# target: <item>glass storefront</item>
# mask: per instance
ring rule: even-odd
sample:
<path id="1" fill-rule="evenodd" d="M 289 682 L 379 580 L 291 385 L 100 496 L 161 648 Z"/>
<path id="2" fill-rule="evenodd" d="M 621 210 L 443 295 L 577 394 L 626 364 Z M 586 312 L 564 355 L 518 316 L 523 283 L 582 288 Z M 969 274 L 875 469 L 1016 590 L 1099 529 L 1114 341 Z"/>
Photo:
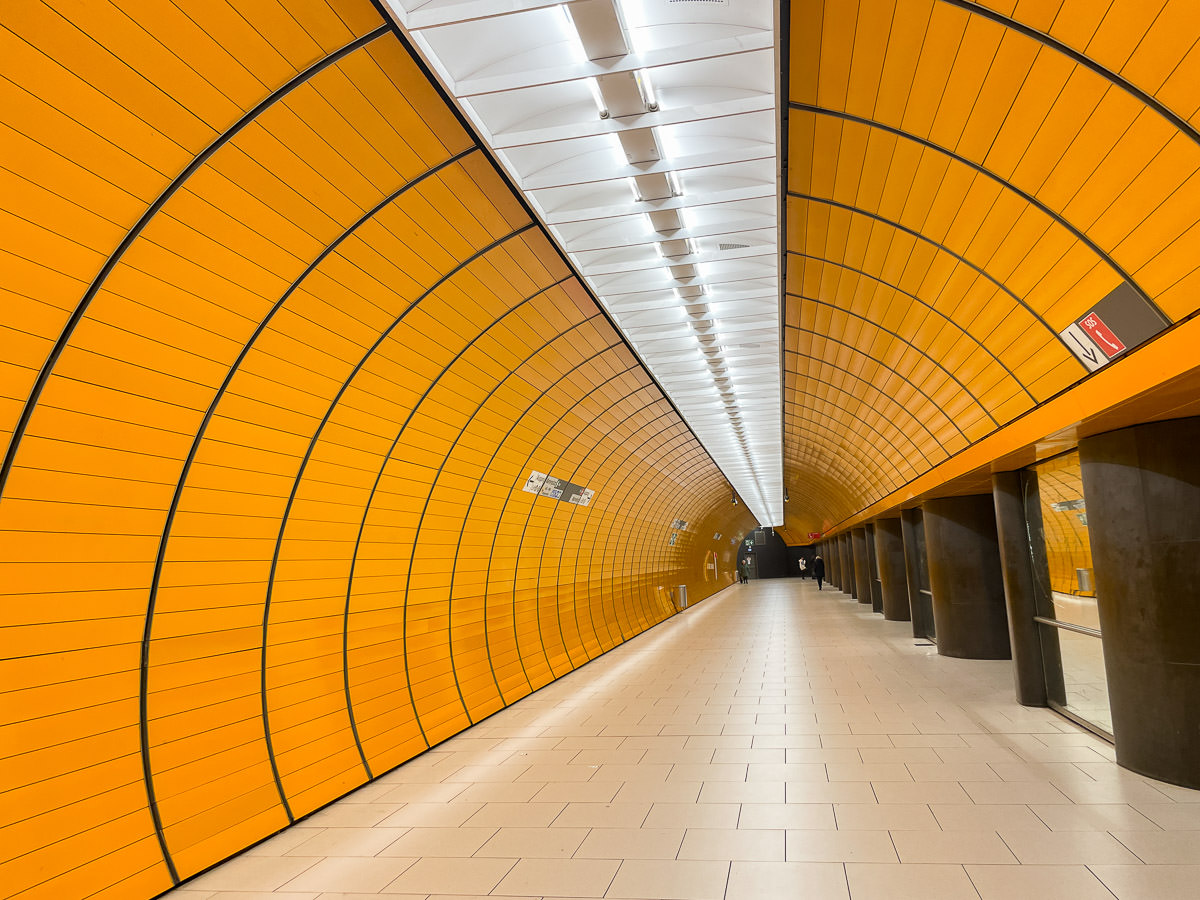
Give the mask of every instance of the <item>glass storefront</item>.
<path id="1" fill-rule="evenodd" d="M 1025 512 L 1038 599 L 1038 617 L 1050 705 L 1110 736 L 1112 729 L 1087 519 L 1078 451 L 1072 451 L 1025 470 Z"/>

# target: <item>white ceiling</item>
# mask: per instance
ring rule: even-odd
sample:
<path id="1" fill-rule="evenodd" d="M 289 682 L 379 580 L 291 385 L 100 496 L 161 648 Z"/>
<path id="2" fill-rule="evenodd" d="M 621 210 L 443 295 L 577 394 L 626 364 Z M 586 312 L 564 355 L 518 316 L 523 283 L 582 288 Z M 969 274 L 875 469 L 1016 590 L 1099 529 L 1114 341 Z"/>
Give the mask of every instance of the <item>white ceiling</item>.
<path id="1" fill-rule="evenodd" d="M 524 0 L 387 0 L 399 21 L 466 113 L 762 525 L 783 524 L 783 504 L 779 314 L 774 7 L 771 0 L 575 0 L 567 4 Z"/>

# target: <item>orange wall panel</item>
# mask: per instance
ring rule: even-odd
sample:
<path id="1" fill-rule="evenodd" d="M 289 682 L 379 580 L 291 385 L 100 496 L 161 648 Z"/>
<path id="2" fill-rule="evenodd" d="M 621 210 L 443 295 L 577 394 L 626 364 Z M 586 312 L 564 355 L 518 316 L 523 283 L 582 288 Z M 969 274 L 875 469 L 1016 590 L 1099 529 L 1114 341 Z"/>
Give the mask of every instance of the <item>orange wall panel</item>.
<path id="1" fill-rule="evenodd" d="M 0 606 L 6 721 L 0 752 L 0 881 L 15 898 L 148 898 L 250 845 L 673 614 L 669 591 L 687 583 L 694 602 L 733 582 L 731 552 L 703 532 L 743 533 L 751 523 L 723 477 L 399 38 L 366 0 L 265 4 L 237 1 L 180 10 L 11 3 L 0 12 L 2 119 L 17 151 L 0 193 L 0 235 L 13 260 L 0 317 L 7 336 L 0 376 Z M 577 482 L 596 492 L 587 508 L 521 490 L 533 469 Z M 705 525 L 668 546 L 673 518 Z"/>

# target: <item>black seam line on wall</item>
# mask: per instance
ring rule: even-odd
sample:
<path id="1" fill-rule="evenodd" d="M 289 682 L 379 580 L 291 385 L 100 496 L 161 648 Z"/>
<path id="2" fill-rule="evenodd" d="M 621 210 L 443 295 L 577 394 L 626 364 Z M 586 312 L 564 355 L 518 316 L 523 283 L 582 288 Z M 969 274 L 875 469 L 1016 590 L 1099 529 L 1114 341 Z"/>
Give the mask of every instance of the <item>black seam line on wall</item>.
<path id="1" fill-rule="evenodd" d="M 830 367 L 862 383 L 875 392 L 882 398 L 891 402 L 901 411 L 908 414 L 917 425 L 924 430 L 935 443 L 949 456 L 948 452 L 932 431 L 927 423 L 913 414 L 871 381 L 844 368 L 832 362 L 795 350 L 785 350 L 785 356 L 784 363 L 785 371 L 798 377 L 805 377 L 817 380 L 813 375 L 803 375 L 797 370 L 787 370 L 787 354 L 810 360 L 816 364 Z M 935 409 L 950 421 L 941 408 L 934 405 Z M 820 337 L 825 337 L 814 332 L 805 330 L 809 334 Z M 866 356 L 855 348 L 850 348 L 861 355 Z M 849 395 L 849 392 L 839 388 L 841 392 Z M 787 326 L 801 331 L 797 326 Z"/>
<path id="2" fill-rule="evenodd" d="M 778 283 L 778 316 L 779 338 L 778 344 L 780 400 L 780 446 L 782 459 L 786 420 L 787 395 L 785 366 L 786 306 L 784 295 L 788 282 L 788 218 L 787 211 L 789 176 L 790 127 L 789 116 L 791 53 L 791 2 L 776 3 L 778 19 L 778 35 L 779 50 L 776 57 L 778 77 L 776 88 L 777 97 L 784 102 L 778 102 L 779 118 L 777 146 L 779 181 L 783 186 L 777 203 L 777 220 L 779 224 Z M 781 464 L 784 497 L 790 496 L 787 490 L 786 463 L 785 458 Z M 783 504 L 783 526 L 787 524 L 787 500 Z"/>
<path id="3" fill-rule="evenodd" d="M 495 461 L 499 452 L 518 425 L 546 392 L 541 392 L 538 397 L 528 403 L 519 416 L 514 417 L 507 432 L 496 444 L 473 489 L 471 497 L 466 506 L 467 514 L 464 518 L 456 544 L 451 573 L 451 589 L 453 598 L 453 581 L 457 566 L 457 558 L 462 545 L 466 524 L 475 503 L 480 487 Z M 492 662 L 489 636 L 487 629 L 488 605 L 486 600 L 488 580 L 485 575 L 484 597 L 485 595 L 483 623 L 485 654 L 487 656 L 499 699 L 506 706 L 505 698 Z M 572 375 L 583 366 L 606 353 L 619 344 L 609 344 L 562 373 L 549 388 L 553 388 Z M 592 322 L 598 317 L 594 315 L 579 322 L 565 333 Z M 557 337 L 537 351 L 530 359 L 532 359 Z M 500 516 L 496 520 L 496 530 L 500 525 Z M 516 375 L 515 369 L 506 378 Z M 494 550 L 494 531 L 492 549 Z"/>
<path id="4" fill-rule="evenodd" d="M 271 736 L 267 684 L 267 670 L 268 636 L 271 604 L 276 573 L 290 514 L 309 461 L 325 427 L 351 382 L 380 346 L 411 312 L 449 280 L 494 249 L 534 227 L 533 223 L 529 223 L 492 242 L 461 261 L 412 301 L 382 332 L 347 375 L 345 381 L 330 401 L 326 412 L 315 430 L 299 466 L 281 518 L 267 580 L 261 628 L 260 695 L 268 750 L 284 807 L 290 822 L 295 820 L 285 794 L 276 764 Z"/>
<path id="5" fill-rule="evenodd" d="M 491 584 L 492 566 L 495 555 L 495 547 L 500 523 L 504 517 L 508 506 L 517 489 L 515 484 L 510 487 L 503 504 L 496 517 L 497 528 L 493 533 L 487 558 L 488 562 L 485 574 L 484 589 L 485 596 L 491 595 Z M 529 414 L 547 396 L 548 391 L 540 394 L 527 406 L 520 416 L 514 419 L 502 439 L 498 442 L 488 465 L 489 471 L 500 450 L 506 444 L 513 433 Z M 577 364 L 568 374 L 572 374 L 586 364 L 612 351 L 615 347 L 624 346 L 620 341 L 605 346 L 598 352 Z M 532 692 L 532 685 L 523 655 L 519 651 L 519 645 L 515 639 L 515 608 L 513 612 L 514 630 L 514 647 L 518 648 L 517 658 L 527 685 Z M 518 469 L 519 477 L 529 465 L 537 446 L 540 446 L 540 440 L 527 453 L 524 461 Z M 490 639 L 486 637 L 489 606 L 485 602 L 485 643 L 490 657 Z M 505 698 L 503 690 L 496 679 L 502 702 L 507 706 L 510 702 Z M 589 390 L 589 395 L 610 382 L 610 378 Z M 514 579 L 519 557 L 519 552 L 514 562 Z M 556 381 L 552 388 L 565 380 L 565 376 Z M 538 499 L 535 494 L 534 503 Z M 493 677 L 495 672 L 493 667 Z"/>
<path id="6" fill-rule="evenodd" d="M 859 320 L 871 326 L 901 342 L 931 362 L 951 379 L 975 404 L 997 428 L 1000 424 L 969 388 L 941 363 L 897 333 L 863 316 L 828 302 L 787 291 L 787 296 L 819 305 L 841 313 Z"/>
<path id="7" fill-rule="evenodd" d="M 515 183 L 460 108 L 456 99 L 449 94 L 438 77 L 433 73 L 420 54 L 412 45 L 406 33 L 394 17 L 394 13 L 380 0 L 369 0 L 383 19 L 389 24 L 394 35 L 455 117 L 468 136 L 472 138 L 490 161 L 497 175 L 509 188 L 523 210 L 538 226 L 540 231 L 563 263 L 578 279 L 581 286 L 646 374 L 657 387 L 688 429 L 692 430 L 687 420 L 625 334 L 603 305 L 544 222 L 540 215 L 530 204 L 523 191 Z"/>
<path id="8" fill-rule="evenodd" d="M 1056 331 L 1022 298 L 985 270 L 946 246 L 921 233 L 898 222 L 871 211 L 830 199 L 788 190 L 788 196 L 807 201 L 834 207 L 853 214 L 864 216 L 893 228 L 937 248 L 971 269 L 993 284 L 1042 325 L 1056 342 L 1063 342 Z M 1071 358 L 1076 360 L 1082 368 L 1087 368 L 1071 353 L 1067 353 Z M 797 251 L 788 249 L 787 254 L 802 255 Z"/>
<path id="9" fill-rule="evenodd" d="M 543 534 L 542 549 L 537 555 L 538 565 L 538 577 L 535 589 L 535 609 L 544 657 L 553 677 L 560 677 L 556 673 L 545 647 L 545 633 L 542 628 L 541 575 L 543 568 L 541 563 L 545 558 L 545 544 L 552 523 L 560 504 L 556 502 L 550 513 L 550 517 Z M 557 469 L 563 457 L 595 419 L 587 423 L 572 436 L 568 442 L 564 442 L 557 455 L 549 467 L 551 472 Z M 599 413 L 597 417 L 604 415 L 648 386 L 640 385 L 633 390 L 615 399 Z M 536 508 L 536 497 L 535 502 L 528 509 L 522 531 L 521 548 L 518 552 L 518 564 L 525 547 L 525 539 L 531 519 Z M 539 441 L 538 447 L 557 430 L 563 421 L 561 418 Z M 558 622 L 560 638 L 567 653 L 568 662 L 573 663 L 567 650 L 565 636 L 562 630 L 561 618 Z M 605 385 L 632 372 L 632 366 L 606 380 Z M 576 402 L 576 406 L 588 400 L 593 392 L 590 391 Z M 573 670 L 576 666 L 572 663 L 567 671 Z M 514 585 L 514 602 L 515 600 L 515 583 Z M 578 510 L 575 505 L 572 510 Z M 556 609 L 558 608 L 556 595 Z"/>
<path id="10" fill-rule="evenodd" d="M 1007 28 L 1022 34 L 1064 55 L 1118 87 L 1158 114 L 1195 143 L 1200 144 L 1200 133 L 1185 120 L 1156 99 L 1121 76 L 1089 57 L 1039 30 L 969 0 L 939 0 L 944 3 L 993 21 Z"/>
<path id="11" fill-rule="evenodd" d="M 540 592 L 540 580 L 534 591 L 534 608 L 539 643 L 552 681 L 559 677 L 555 673 L 545 646 L 545 640 L 541 625 Z M 514 570 L 519 572 L 530 521 L 536 508 L 539 495 L 535 495 L 527 511 L 515 557 Z M 586 401 L 598 391 L 628 374 L 635 367 L 629 367 L 612 375 L 604 381 L 595 385 L 573 402 L 573 406 L 577 406 Z M 545 431 L 528 453 L 521 471 L 525 469 L 562 420 L 561 418 Z M 514 576 L 512 592 L 513 624 L 514 646 L 521 647 L 517 630 L 516 601 L 516 579 Z M 529 677 L 524 654 L 520 654 L 522 662 L 522 667 L 531 690 L 537 690 Z M 613 400 L 604 412 L 623 401 L 637 391 L 635 390 Z M 518 489 L 514 482 L 505 501 L 504 509 L 507 510 L 508 502 Z M 561 458 L 562 450 L 554 462 Z M 549 468 L 553 470 L 553 463 Z"/>
<path id="12" fill-rule="evenodd" d="M 849 412 L 847 407 L 835 404 L 831 399 L 797 387 L 792 389 L 792 393 L 803 395 L 810 398 L 817 403 L 829 403 L 840 410 L 845 411 L 865 428 L 878 436 L 879 440 L 891 446 L 899 458 L 907 460 L 909 455 L 902 451 L 891 438 L 856 414 Z M 924 463 L 931 467 L 935 464 L 906 432 L 897 427 L 896 432 L 908 440 L 912 447 L 912 451 L 919 455 Z M 791 419 L 798 423 L 804 423 L 806 427 L 814 426 L 823 427 L 816 419 L 807 419 L 799 413 L 792 412 Z M 860 404 L 862 401 L 843 388 L 837 387 L 830 383 L 825 383 L 827 387 L 851 399 L 857 399 Z M 807 409 L 816 415 L 815 403 L 805 407 L 798 407 L 803 410 Z M 923 428 L 923 424 L 910 415 Z M 903 407 L 898 407 L 903 411 Z"/>
<path id="13" fill-rule="evenodd" d="M 401 438 L 429 395 L 458 361 L 495 327 L 539 296 L 573 277 L 569 275 L 541 289 L 510 306 L 467 341 L 428 384 L 409 410 L 381 462 L 370 492 L 363 506 L 363 512 L 350 563 L 343 617 L 342 663 L 344 688 L 348 714 L 352 723 L 357 723 L 351 698 L 349 667 L 349 614 L 357 561 L 370 511 L 387 467 L 393 456 Z M 407 658 L 407 610 L 410 585 L 419 545 L 419 534 L 431 497 L 449 456 L 462 434 L 461 430 L 433 476 L 411 545 L 412 549 L 402 604 L 404 609 L 403 654 Z M 456 678 L 455 685 L 468 722 L 473 723 Z M 360 753 L 369 778 L 374 778 L 360 743 Z M 424 737 L 425 733 L 420 720 L 420 714 L 413 704 L 414 717 Z M 475 418 L 473 413 L 467 424 Z M 405 669 L 408 676 L 407 660 Z"/>
<path id="14" fill-rule="evenodd" d="M 819 332 L 794 325 L 787 326 L 797 332 L 809 334 L 846 348 L 860 355 L 893 374 L 906 383 L 910 385 L 930 403 L 931 407 L 939 412 L 955 429 L 968 444 L 972 443 L 953 419 L 927 394 L 919 387 L 895 369 L 879 360 L 872 357 L 853 345 Z"/>
<path id="15" fill-rule="evenodd" d="M 591 588 L 589 588 L 587 610 L 593 634 L 602 653 L 604 652 L 593 613 L 593 600 Z M 594 475 L 599 475 L 618 448 L 624 445 L 624 440 L 614 442 L 613 446 L 593 468 Z M 580 548 L 582 548 L 583 538 L 588 532 L 588 527 L 596 510 L 589 506 L 580 526 L 581 530 Z M 626 414 L 625 421 L 627 421 L 634 415 L 639 414 L 659 403 L 660 399 L 655 399 Z M 580 580 L 579 569 L 580 560 L 583 554 L 577 552 L 572 569 L 572 582 L 578 584 Z M 597 539 L 597 532 L 592 528 L 591 551 L 588 555 L 589 565 L 594 561 L 594 552 Z M 611 431 L 600 435 L 589 450 L 588 457 L 592 454 L 603 440 L 611 435 Z M 610 623 L 607 619 L 602 618 L 601 622 L 608 636 L 608 640 L 611 644 L 614 639 Z M 615 471 L 602 483 L 597 482 L 597 497 L 602 489 L 606 490 Z M 671 413 L 663 413 L 644 424 L 650 424 Z M 588 571 L 588 580 L 591 584 L 591 567 Z M 648 390 L 651 385 L 645 385 L 639 390 Z M 630 433 L 630 437 L 638 431 L 640 427 Z"/>
<path id="16" fill-rule="evenodd" d="M 951 317 L 940 311 L 917 295 L 906 292 L 899 287 L 876 276 L 842 262 L 822 257 L 817 257 L 789 250 L 789 255 L 837 267 L 857 274 L 887 288 L 920 304 L 956 329 L 982 349 L 1013 381 L 1029 398 L 1033 403 L 1037 403 L 1036 399 L 1028 389 L 1002 361 L 978 338 L 973 335 Z"/>
<path id="17" fill-rule="evenodd" d="M 128 232 L 105 262 L 76 307 L 39 372 L 13 433 L 0 472 L 0 498 L 2 496 L 20 444 L 35 408 L 55 366 L 94 299 L 112 271 L 149 223 L 167 202 L 214 154 L 267 109 L 320 72 L 386 33 L 382 26 L 349 43 L 301 72 L 261 101 L 199 153 L 162 192 Z M 147 804 L 164 861 L 173 884 L 179 884 L 180 878 L 167 844 L 153 780 L 149 751 L 149 728 L 147 716 L 151 620 L 164 547 L 160 546 L 143 634 L 139 670 L 139 733 L 144 785 L 147 793 Z M 167 521 L 167 530 L 180 494 L 177 490 Z"/>
<path id="18" fill-rule="evenodd" d="M 628 497 L 634 486 L 628 484 L 630 479 L 639 469 L 639 455 L 651 440 L 665 441 L 658 446 L 660 453 L 677 440 L 694 437 L 686 430 L 663 439 L 663 435 L 682 423 L 674 421 L 647 435 L 635 446 L 629 446 L 628 441 L 622 445 L 629 451 L 614 470 L 614 475 L 624 471 L 612 492 L 615 507 L 623 511 L 619 519 L 616 515 L 609 521 L 604 543 L 602 559 L 608 559 L 615 534 L 619 534 L 619 529 L 632 518 L 633 513 L 628 506 Z M 624 622 L 630 627 L 631 635 L 637 633 L 632 598 L 633 588 L 630 580 L 625 591 L 618 591 L 616 587 L 617 571 L 611 565 L 607 571 L 609 587 L 608 596 L 619 599 L 625 617 Z M 602 585 L 605 572 L 600 574 Z M 664 416 L 651 421 L 656 422 Z M 622 619 L 618 618 L 619 626 Z"/>
<path id="19" fill-rule="evenodd" d="M 140 727 L 145 778 L 152 780 L 148 726 L 148 691 L 150 650 L 152 639 L 152 624 L 173 522 L 179 507 L 189 474 L 212 417 L 245 359 L 275 316 L 299 287 L 318 266 L 360 228 L 407 191 L 452 165 L 477 148 L 470 148 L 442 162 L 390 194 L 343 231 L 336 239 L 326 246 L 289 286 L 262 319 L 233 362 L 204 415 L 182 467 L 172 499 L 167 511 L 151 580 L 141 652 L 142 660 L 139 701 L 141 714 Z M 276 780 L 283 801 L 282 785 Z M 148 791 L 154 796 L 152 786 Z"/>
<path id="20" fill-rule="evenodd" d="M 3 494 L 20 445 L 34 411 L 58 361 L 109 275 L 159 211 L 200 167 L 250 123 L 275 103 L 325 69 L 388 32 L 387 26 L 380 26 L 320 60 L 271 93 L 201 151 L 159 195 L 126 234 L 118 246 L 106 260 L 76 306 L 39 371 L 13 431 L 0 471 L 0 499 Z M 165 855 L 165 842 L 157 822 L 157 808 L 152 798 L 149 804 L 156 821 L 156 830 Z M 179 884 L 179 879 L 173 863 L 167 856 L 167 867 L 174 884 Z"/>
<path id="21" fill-rule="evenodd" d="M 617 500 L 616 493 L 620 488 L 624 479 L 613 484 L 614 480 L 629 457 L 628 453 L 623 460 L 615 465 L 597 490 L 597 496 L 602 489 L 608 500 L 605 510 L 609 512 L 609 529 L 610 533 L 617 517 L 624 514 Z M 607 466 L 618 450 L 628 447 L 630 440 L 643 429 L 653 425 L 674 414 L 674 410 L 668 409 L 632 429 L 625 438 L 615 443 L 597 467 L 597 473 Z M 623 622 L 616 612 L 616 607 L 614 603 L 611 608 L 613 612 L 611 619 L 602 619 L 610 641 L 614 640 L 612 623 L 617 624 L 617 644 L 626 642 L 632 635 L 626 636 Z M 593 566 L 596 561 L 596 550 L 600 530 L 598 526 L 590 529 L 592 536 L 590 551 L 587 555 L 589 583 L 593 580 Z M 660 395 L 628 413 L 626 420 L 649 411 L 662 403 Z M 599 507 L 595 509 L 589 508 L 583 527 L 587 529 L 599 511 Z M 602 570 L 596 579 L 600 586 L 600 596 L 612 599 L 611 591 L 606 595 L 603 590 L 603 580 L 604 574 Z M 651 391 L 652 385 L 646 384 L 632 394 Z M 578 581 L 578 567 L 580 556 L 577 556 L 573 580 Z M 591 592 L 589 592 L 589 607 L 592 602 Z M 655 434 L 661 434 L 662 428 Z"/>
<path id="22" fill-rule="evenodd" d="M 790 108 L 852 122 L 880 130 L 937 152 L 970 168 L 1010 191 L 1066 229 L 1078 240 L 1090 249 L 1137 292 L 1141 297 L 1161 318 L 1164 326 L 1172 322 L 1162 312 L 1150 296 L 1126 270 L 1079 228 L 1031 194 L 983 166 L 947 148 L 916 135 L 872 119 L 808 104 L 789 102 Z M 1065 339 L 1059 338 L 1065 345 Z"/>

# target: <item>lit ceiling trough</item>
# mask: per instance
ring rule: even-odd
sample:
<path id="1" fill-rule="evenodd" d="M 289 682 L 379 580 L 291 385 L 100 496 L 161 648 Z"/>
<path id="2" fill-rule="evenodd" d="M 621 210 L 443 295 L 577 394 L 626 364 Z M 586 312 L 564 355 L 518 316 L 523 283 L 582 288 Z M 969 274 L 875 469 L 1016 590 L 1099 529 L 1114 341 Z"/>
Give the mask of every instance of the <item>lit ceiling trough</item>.
<path id="1" fill-rule="evenodd" d="M 398 20 L 459 103 L 762 525 L 783 524 L 783 496 L 780 374 L 774 9 L 770 0 L 582 0 L 565 4 L 518 0 L 389 0 Z"/>

